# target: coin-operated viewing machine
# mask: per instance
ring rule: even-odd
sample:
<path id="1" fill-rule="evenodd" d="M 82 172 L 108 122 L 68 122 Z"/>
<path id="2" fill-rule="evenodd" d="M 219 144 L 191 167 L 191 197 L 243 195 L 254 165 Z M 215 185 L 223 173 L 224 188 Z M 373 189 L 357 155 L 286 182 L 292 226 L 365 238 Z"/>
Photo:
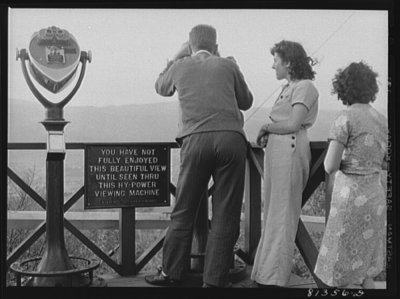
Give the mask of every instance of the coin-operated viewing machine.
<path id="1" fill-rule="evenodd" d="M 24 275 L 33 277 L 27 285 L 36 286 L 80 286 L 90 284 L 91 280 L 84 276 L 84 272 L 89 272 L 89 277 L 93 276 L 91 271 L 99 265 L 94 261 L 88 261 L 83 268 L 73 263 L 73 260 L 84 260 L 86 259 L 68 256 L 65 246 L 64 237 L 64 162 L 66 150 L 64 136 L 64 127 L 68 122 L 63 119 L 63 108 L 73 97 L 81 85 L 85 72 L 87 61 L 91 62 L 91 52 L 82 51 L 73 35 L 66 30 L 53 26 L 34 33 L 29 44 L 29 51 L 17 49 L 17 60 L 20 59 L 24 77 L 31 91 L 39 101 L 46 109 L 45 119 L 42 123 L 47 131 L 46 185 L 46 248 L 42 258 L 37 258 L 25 261 L 25 264 L 40 260 L 36 270 L 28 273 L 22 269 L 22 263 L 13 263 L 10 268 L 19 275 Z M 78 71 L 78 67 L 81 62 L 81 67 L 79 77 L 69 94 L 63 100 L 56 102 L 50 101 L 42 95 L 33 83 L 29 74 L 44 88 L 52 93 L 56 94 L 71 84 Z M 27 71 L 26 62 L 28 62 L 29 72 Z"/>
<path id="2" fill-rule="evenodd" d="M 29 46 L 29 56 L 25 48 L 17 52 L 17 59 L 20 58 L 23 72 L 26 82 L 33 93 L 46 109 L 46 119 L 42 122 L 48 132 L 48 140 L 47 144 L 49 152 L 65 152 L 63 134 L 63 128 L 69 122 L 65 122 L 63 116 L 63 108 L 72 98 L 80 86 L 85 72 L 87 61 L 91 62 L 91 52 L 80 51 L 79 45 L 74 37 L 66 30 L 54 26 L 39 31 L 33 34 Z M 77 72 L 79 62 L 82 63 L 81 73 L 75 86 L 66 98 L 57 103 L 51 102 L 40 93 L 32 82 L 28 74 L 26 67 L 25 60 L 29 60 L 29 71 L 33 78 L 42 86 L 52 93 L 58 93 L 71 83 Z"/>
<path id="3" fill-rule="evenodd" d="M 65 88 L 69 84 L 76 73 L 80 58 L 80 48 L 75 38 L 67 31 L 53 26 L 35 33 L 32 37 L 29 45 L 30 63 L 29 65 L 31 73 L 40 84 L 48 90 L 54 93 L 57 93 Z"/>

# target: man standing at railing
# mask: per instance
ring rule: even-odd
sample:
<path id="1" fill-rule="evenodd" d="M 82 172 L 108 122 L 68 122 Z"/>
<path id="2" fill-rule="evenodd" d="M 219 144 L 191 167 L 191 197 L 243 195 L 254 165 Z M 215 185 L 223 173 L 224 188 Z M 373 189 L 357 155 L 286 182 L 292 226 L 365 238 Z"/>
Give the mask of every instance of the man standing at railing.
<path id="1" fill-rule="evenodd" d="M 215 28 L 207 25 L 197 25 L 189 32 L 189 42 L 184 43 L 179 51 L 158 78 L 155 85 L 157 93 L 163 96 L 172 96 L 177 90 L 179 99 L 180 114 L 179 131 L 176 140 L 181 145 L 180 170 L 176 191 L 176 203 L 171 215 L 171 222 L 163 246 L 163 264 L 156 275 L 146 276 L 145 279 L 148 283 L 161 286 L 174 286 L 180 283 L 189 267 L 194 223 L 204 190 L 208 187 L 208 183 L 212 175 L 215 189 L 212 200 L 212 214 L 211 227 L 206 247 L 203 277 L 203 287 L 229 287 L 228 275 L 233 255 L 233 249 L 238 237 L 243 193 L 247 142 L 243 127 L 243 116 L 240 110 L 248 110 L 253 102 L 253 97 L 234 58 L 219 57 Z"/>

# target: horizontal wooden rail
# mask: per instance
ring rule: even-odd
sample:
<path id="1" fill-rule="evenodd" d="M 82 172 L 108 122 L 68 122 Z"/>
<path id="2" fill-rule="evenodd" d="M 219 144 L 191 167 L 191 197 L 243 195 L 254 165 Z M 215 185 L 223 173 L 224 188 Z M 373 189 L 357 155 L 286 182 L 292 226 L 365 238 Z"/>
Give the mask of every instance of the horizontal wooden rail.
<path id="1" fill-rule="evenodd" d="M 22 143 L 18 142 L 14 142 L 12 143 L 8 143 L 7 148 L 9 150 L 46 150 L 46 143 L 28 143 L 24 142 Z M 96 144 L 100 143 L 104 144 L 108 144 L 105 142 L 97 142 L 93 143 L 66 143 L 66 149 L 69 150 L 83 150 L 85 147 L 85 145 Z M 175 142 L 162 142 L 163 145 L 167 145 L 171 148 L 179 148 L 179 145 Z M 157 144 L 157 142 L 150 142 L 153 144 Z M 109 144 L 115 144 L 115 142 L 113 142 Z"/>
<path id="2" fill-rule="evenodd" d="M 12 142 L 7 144 L 7 149 L 10 150 L 46 150 L 46 142 L 33 142 L 29 143 L 25 142 Z M 90 144 L 92 143 L 85 143 L 70 142 L 66 143 L 66 150 L 81 150 L 85 148 L 85 144 Z M 318 149 L 322 150 L 326 148 L 326 141 L 311 141 L 311 145 L 313 149 Z M 179 145 L 175 142 L 163 142 L 161 143 L 167 145 L 171 148 L 179 148 Z M 249 142 L 250 146 L 253 148 L 262 148 L 253 142 Z M 96 142 L 92 144 L 103 143 L 107 144 L 104 142 Z M 113 142 L 109 144 L 116 144 Z M 155 141 L 151 143 L 156 143 Z"/>
<path id="3" fill-rule="evenodd" d="M 119 229 L 119 211 L 111 212 L 77 211 L 65 212 L 65 218 L 73 224 L 76 228 L 85 230 L 94 229 Z M 46 211 L 8 211 L 7 219 L 8 217 L 7 228 L 10 229 L 33 229 L 46 219 Z M 168 225 L 170 221 L 170 212 L 141 212 L 136 214 L 135 228 L 143 230 L 152 229 L 165 229 Z M 301 215 L 301 218 L 309 232 L 320 232 L 324 230 L 325 226 L 325 218 L 322 216 L 315 216 Z M 245 221 L 245 214 L 242 212 L 241 219 L 241 225 L 243 229 Z"/>

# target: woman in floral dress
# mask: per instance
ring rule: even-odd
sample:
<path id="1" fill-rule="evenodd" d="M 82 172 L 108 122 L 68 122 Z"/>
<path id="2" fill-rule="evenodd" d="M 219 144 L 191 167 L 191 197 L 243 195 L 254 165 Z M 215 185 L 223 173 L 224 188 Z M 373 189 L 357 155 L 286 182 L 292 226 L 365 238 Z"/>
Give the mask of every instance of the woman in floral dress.
<path id="1" fill-rule="evenodd" d="M 386 234 L 386 188 L 382 170 L 387 169 L 387 140 L 388 132 L 387 119 L 369 104 L 375 100 L 378 87 L 376 79 L 377 75 L 366 63 L 351 63 L 346 69 L 339 69 L 333 81 L 333 91 L 347 108 L 339 113 L 331 128 L 329 139 L 331 140 L 324 163 L 326 172 L 332 175 L 336 170 L 330 212 L 315 268 L 315 274 L 326 284 L 331 287 L 357 287 L 374 288 L 373 278 L 379 274 L 384 268 L 384 258 Z"/>

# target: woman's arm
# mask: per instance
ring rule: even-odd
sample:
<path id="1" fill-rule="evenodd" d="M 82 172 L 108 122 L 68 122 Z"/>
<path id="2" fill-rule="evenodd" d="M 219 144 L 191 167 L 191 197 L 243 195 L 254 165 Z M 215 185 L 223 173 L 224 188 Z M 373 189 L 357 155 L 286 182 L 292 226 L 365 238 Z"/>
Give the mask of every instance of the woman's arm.
<path id="1" fill-rule="evenodd" d="M 336 140 L 332 140 L 329 145 L 324 161 L 324 166 L 326 173 L 331 174 L 339 169 L 344 149 L 344 145 Z"/>
<path id="2" fill-rule="evenodd" d="M 260 129 L 266 132 L 277 134 L 289 134 L 300 130 L 301 126 L 305 119 L 308 111 L 305 105 L 301 104 L 294 104 L 291 115 L 287 120 L 266 124 Z"/>
<path id="3" fill-rule="evenodd" d="M 270 133 L 279 134 L 288 134 L 299 131 L 308 111 L 305 105 L 301 104 L 295 104 L 293 107 L 292 113 L 289 119 L 282 121 L 273 123 L 269 123 L 262 126 L 259 132 L 256 140 L 258 145 L 265 146 L 266 144 L 266 138 L 264 137 Z"/>

